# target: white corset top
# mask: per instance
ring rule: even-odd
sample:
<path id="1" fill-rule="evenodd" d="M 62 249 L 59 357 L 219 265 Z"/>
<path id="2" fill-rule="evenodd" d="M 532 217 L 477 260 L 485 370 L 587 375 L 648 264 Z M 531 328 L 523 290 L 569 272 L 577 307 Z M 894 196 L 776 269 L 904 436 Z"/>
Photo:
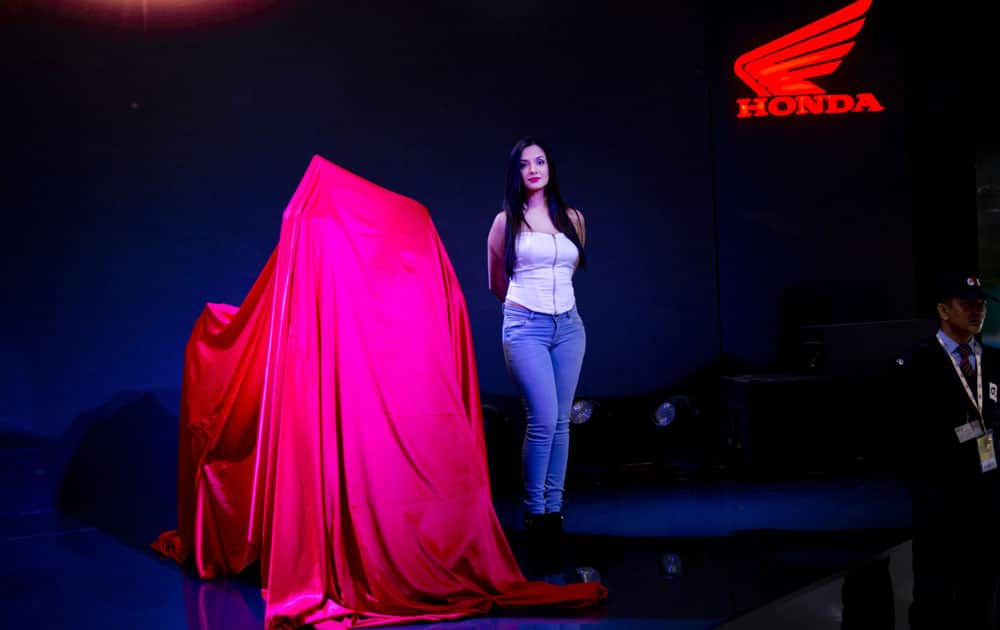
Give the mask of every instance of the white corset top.
<path id="1" fill-rule="evenodd" d="M 549 314 L 558 314 L 571 310 L 575 305 L 572 277 L 579 257 L 579 252 L 575 244 L 563 233 L 550 234 L 530 231 L 521 231 L 515 240 L 516 259 L 506 296 L 508 300 L 515 302 L 533 311 Z"/>

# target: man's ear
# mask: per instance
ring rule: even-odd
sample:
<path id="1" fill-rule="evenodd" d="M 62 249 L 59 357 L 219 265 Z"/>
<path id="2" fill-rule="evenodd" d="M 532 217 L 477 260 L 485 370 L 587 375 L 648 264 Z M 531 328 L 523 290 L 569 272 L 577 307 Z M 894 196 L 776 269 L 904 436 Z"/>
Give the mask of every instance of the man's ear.
<path id="1" fill-rule="evenodd" d="M 939 316 L 943 321 L 949 319 L 949 308 L 947 304 L 942 303 L 938 303 L 936 306 L 937 312 Z"/>

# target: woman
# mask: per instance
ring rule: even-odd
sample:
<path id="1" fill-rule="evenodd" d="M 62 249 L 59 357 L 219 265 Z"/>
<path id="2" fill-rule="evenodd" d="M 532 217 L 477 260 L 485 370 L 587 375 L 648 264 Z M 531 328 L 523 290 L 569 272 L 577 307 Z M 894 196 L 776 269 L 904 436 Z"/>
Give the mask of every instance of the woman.
<path id="1" fill-rule="evenodd" d="M 496 216 L 488 236 L 488 269 L 490 290 L 503 304 L 503 348 L 508 370 L 526 406 L 527 426 L 521 457 L 526 509 L 525 525 L 529 532 L 561 532 L 563 493 L 569 446 L 569 417 L 585 351 L 586 337 L 584 326 L 576 310 L 572 279 L 575 269 L 584 265 L 585 228 L 583 214 L 567 206 L 560 193 L 551 154 L 539 140 L 528 137 L 517 142 L 509 155 L 503 210 Z"/>

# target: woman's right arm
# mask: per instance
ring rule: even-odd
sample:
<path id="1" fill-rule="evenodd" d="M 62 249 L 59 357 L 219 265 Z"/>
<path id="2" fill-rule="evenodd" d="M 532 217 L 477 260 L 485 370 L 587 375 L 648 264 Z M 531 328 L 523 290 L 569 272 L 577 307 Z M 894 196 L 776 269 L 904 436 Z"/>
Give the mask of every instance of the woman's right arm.
<path id="1" fill-rule="evenodd" d="M 487 244 L 487 257 L 489 286 L 490 290 L 501 302 L 505 301 L 508 283 L 505 266 L 505 244 L 506 218 L 504 213 L 500 211 L 495 218 L 488 235 Z"/>

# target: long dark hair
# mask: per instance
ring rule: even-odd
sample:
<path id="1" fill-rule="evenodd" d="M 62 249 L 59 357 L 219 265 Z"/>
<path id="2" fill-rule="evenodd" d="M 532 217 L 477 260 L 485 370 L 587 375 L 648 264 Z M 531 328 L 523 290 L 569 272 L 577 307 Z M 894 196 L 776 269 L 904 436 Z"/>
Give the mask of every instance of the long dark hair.
<path id="1" fill-rule="evenodd" d="M 545 196 L 550 217 L 554 226 L 571 240 L 579 251 L 579 268 L 585 268 L 584 249 L 573 223 L 569 217 L 567 204 L 559 191 L 554 160 L 547 146 L 537 139 L 529 136 L 518 140 L 509 154 L 503 207 L 506 217 L 505 246 L 505 270 L 508 277 L 512 277 L 516 258 L 515 239 L 525 223 L 524 212 L 527 199 L 521 174 L 521 156 L 524 149 L 530 146 L 537 146 L 544 152 L 548 167 L 548 182 L 545 189 Z"/>

